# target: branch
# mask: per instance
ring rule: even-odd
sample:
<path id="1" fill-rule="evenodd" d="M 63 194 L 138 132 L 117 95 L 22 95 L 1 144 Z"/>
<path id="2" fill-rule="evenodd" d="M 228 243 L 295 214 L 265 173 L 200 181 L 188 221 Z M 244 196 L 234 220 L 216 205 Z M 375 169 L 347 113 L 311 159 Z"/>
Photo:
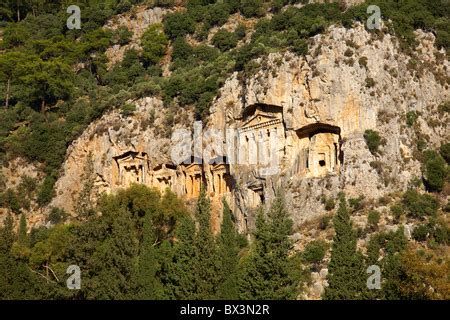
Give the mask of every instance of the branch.
<path id="1" fill-rule="evenodd" d="M 57 281 L 58 282 L 59 282 L 59 278 L 57 277 L 55 273 L 50 267 L 46 265 L 47 266 L 43 266 L 46 268 L 50 270 Z"/>
<path id="2" fill-rule="evenodd" d="M 51 283 L 55 283 L 55 282 L 47 278 L 47 277 L 40 273 L 32 269 L 28 266 L 28 268 L 30 271 L 39 275 L 48 281 L 53 282 Z"/>

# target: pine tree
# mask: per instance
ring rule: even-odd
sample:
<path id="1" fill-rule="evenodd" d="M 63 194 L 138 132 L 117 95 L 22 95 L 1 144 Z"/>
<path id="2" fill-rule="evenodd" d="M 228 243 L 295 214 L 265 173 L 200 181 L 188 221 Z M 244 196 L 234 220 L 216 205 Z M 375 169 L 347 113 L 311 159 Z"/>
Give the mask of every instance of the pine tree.
<path id="1" fill-rule="evenodd" d="M 0 254 L 8 254 L 14 241 L 13 220 L 12 216 L 9 214 L 5 219 L 3 228 L 0 229 Z"/>
<path id="2" fill-rule="evenodd" d="M 343 299 L 361 299 L 365 290 L 365 274 L 363 256 L 357 249 L 357 239 L 356 234 L 352 228 L 350 217 L 347 208 L 345 197 L 342 195 L 340 199 L 340 205 L 336 215 L 333 220 L 335 232 L 332 245 L 331 258 L 328 268 L 329 272 L 327 278 L 329 286 L 325 288 L 324 298 L 332 300 Z"/>
<path id="3" fill-rule="evenodd" d="M 0 279 L 0 300 L 7 299 L 30 299 L 37 298 L 34 291 L 33 277 L 30 272 L 25 262 L 14 259 L 12 252 L 13 245 L 15 238 L 13 223 L 13 219 L 9 214 L 4 223 L 4 227 L 0 229 L 0 272 L 1 276 Z"/>
<path id="4" fill-rule="evenodd" d="M 23 246 L 28 246 L 27 227 L 27 223 L 25 215 L 26 214 L 22 214 L 20 219 L 18 237 L 18 243 Z"/>
<path id="5" fill-rule="evenodd" d="M 195 255 L 193 261 L 193 266 L 195 274 L 195 281 L 196 291 L 193 298 L 198 299 L 211 299 L 215 297 L 215 293 L 218 283 L 217 253 L 216 246 L 212 233 L 210 221 L 211 211 L 211 206 L 210 201 L 206 194 L 206 189 L 202 187 L 197 204 L 195 215 L 198 226 L 198 231 L 194 239 Z"/>
<path id="6" fill-rule="evenodd" d="M 87 277 L 82 288 L 86 294 L 88 299 L 128 299 L 135 286 L 133 274 L 135 259 L 138 252 L 138 242 L 136 232 L 136 227 L 130 212 L 125 208 L 116 208 L 112 212 L 106 211 L 109 209 L 104 207 L 103 218 L 106 220 L 107 230 L 103 240 L 98 246 L 93 254 L 90 258 L 92 262 L 91 270 L 92 274 Z"/>
<path id="7" fill-rule="evenodd" d="M 228 300 L 238 299 L 238 275 L 239 254 L 238 235 L 233 224 L 231 211 L 228 204 L 224 198 L 223 203 L 223 218 L 221 228 L 221 232 L 218 238 L 218 248 L 219 276 L 220 277 L 219 284 L 217 291 L 217 298 Z"/>
<path id="8" fill-rule="evenodd" d="M 194 259 L 195 255 L 194 241 L 195 235 L 195 224 L 191 217 L 187 215 L 180 218 L 178 227 L 175 233 L 175 246 L 174 244 L 172 263 L 168 264 L 167 278 L 165 282 L 167 291 L 170 298 L 179 299 L 193 299 L 195 291 L 195 286 L 194 282 L 195 276 L 192 263 Z"/>
<path id="9" fill-rule="evenodd" d="M 164 289 L 161 283 L 157 277 L 157 273 L 159 269 L 158 252 L 156 231 L 153 222 L 153 214 L 147 212 L 144 218 L 143 233 L 143 241 L 140 254 L 139 253 L 138 272 L 137 278 L 138 292 L 137 297 L 141 299 L 153 299 L 164 298 Z"/>
<path id="10" fill-rule="evenodd" d="M 257 215 L 255 237 L 248 259 L 245 264 L 243 272 L 240 278 L 240 286 L 239 290 L 241 299 L 274 299 L 279 300 L 290 299 L 294 299 L 298 293 L 296 289 L 300 280 L 300 266 L 293 266 L 294 260 L 290 259 L 289 255 L 292 245 L 289 236 L 292 230 L 292 221 L 289 217 L 283 199 L 279 193 L 273 203 L 266 218 L 262 210 Z"/>

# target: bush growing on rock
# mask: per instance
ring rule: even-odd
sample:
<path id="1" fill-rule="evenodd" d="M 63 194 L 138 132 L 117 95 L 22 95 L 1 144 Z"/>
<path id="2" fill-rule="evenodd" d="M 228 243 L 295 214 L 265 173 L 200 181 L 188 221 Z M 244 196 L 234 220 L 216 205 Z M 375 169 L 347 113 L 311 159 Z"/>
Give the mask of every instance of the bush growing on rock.
<path id="1" fill-rule="evenodd" d="M 449 163 L 450 165 L 450 143 L 444 143 L 446 144 L 442 144 L 440 148 L 440 155 L 444 158 L 448 165 Z"/>
<path id="2" fill-rule="evenodd" d="M 53 197 L 55 193 L 53 187 L 56 181 L 54 177 L 50 176 L 47 176 L 41 186 L 39 187 L 37 197 L 37 201 L 40 206 L 42 206 L 46 205 L 50 202 Z"/>
<path id="3" fill-rule="evenodd" d="M 335 202 L 333 198 L 328 198 L 330 199 L 326 199 L 325 204 L 325 210 L 330 211 L 334 209 L 335 207 Z"/>
<path id="4" fill-rule="evenodd" d="M 430 238 L 431 243 L 447 245 L 448 241 L 448 234 L 449 230 L 445 223 L 434 223 L 432 222 L 427 224 L 422 224 L 416 227 L 413 231 L 412 236 L 414 240 L 421 242 L 425 241 Z"/>
<path id="5" fill-rule="evenodd" d="M 57 224 L 63 222 L 64 222 L 68 215 L 68 214 L 64 209 L 58 208 L 52 208 L 48 217 L 48 221 L 49 221 L 53 224 Z"/>
<path id="6" fill-rule="evenodd" d="M 372 228 L 376 229 L 380 220 L 380 214 L 379 212 L 375 210 L 370 210 L 368 214 L 368 225 Z"/>
<path id="7" fill-rule="evenodd" d="M 324 216 L 320 219 L 319 228 L 322 230 L 326 230 L 330 224 L 331 218 L 330 216 Z"/>
<path id="8" fill-rule="evenodd" d="M 133 114 L 136 110 L 136 106 L 132 104 L 127 103 L 121 107 L 121 114 L 126 117 L 127 117 Z"/>
<path id="9" fill-rule="evenodd" d="M 428 150 L 424 152 L 423 174 L 425 181 L 426 186 L 429 191 L 437 192 L 442 191 L 445 181 L 447 174 L 448 169 L 447 169 L 445 160 L 435 151 Z"/>
<path id="10" fill-rule="evenodd" d="M 141 39 L 141 43 L 143 51 L 142 56 L 144 60 L 148 63 L 152 64 L 156 64 L 160 62 L 165 53 L 168 42 L 168 38 L 163 31 L 163 26 L 160 24 L 154 24 L 147 29 L 144 33 Z"/>
<path id="11" fill-rule="evenodd" d="M 390 211 L 394 219 L 394 221 L 397 221 L 397 223 L 403 214 L 404 212 L 404 209 L 402 205 L 400 204 L 395 204 L 390 207 Z"/>
<path id="12" fill-rule="evenodd" d="M 407 111 L 406 118 L 408 127 L 412 127 L 416 121 L 418 117 L 418 114 L 414 111 L 409 111 L 408 113 Z"/>
<path id="13" fill-rule="evenodd" d="M 217 3 L 209 7 L 205 16 L 205 21 L 208 26 L 220 26 L 224 24 L 228 19 L 230 15 L 230 11 L 231 9 L 227 2 L 222 2 L 224 3 L 217 2 Z"/>
<path id="14" fill-rule="evenodd" d="M 114 37 L 113 41 L 118 44 L 123 46 L 129 43 L 133 35 L 133 31 L 132 33 L 127 27 L 122 27 L 124 26 L 120 27 L 119 27 L 114 35 Z"/>
<path id="15" fill-rule="evenodd" d="M 365 205 L 364 199 L 366 198 L 362 195 L 356 198 L 350 198 L 348 201 L 349 205 L 353 210 L 354 211 L 358 211 L 363 209 Z"/>
<path id="16" fill-rule="evenodd" d="M 366 130 L 364 133 L 364 138 L 369 149 L 371 153 L 375 155 L 378 151 L 378 149 L 382 143 L 382 140 L 378 132 L 374 130 Z"/>
<path id="17" fill-rule="evenodd" d="M 414 240 L 421 242 L 421 241 L 425 241 L 430 233 L 431 230 L 430 229 L 428 225 L 423 224 L 418 226 L 413 230 L 412 236 Z"/>
<path id="18" fill-rule="evenodd" d="M 306 245 L 302 255 L 303 258 L 306 262 L 314 264 L 320 263 L 323 259 L 325 255 L 327 249 L 327 245 L 324 241 L 320 240 L 315 240 L 310 242 Z"/>
<path id="19" fill-rule="evenodd" d="M 212 39 L 212 44 L 216 47 L 222 51 L 227 51 L 235 47 L 238 41 L 238 37 L 235 33 L 229 32 L 223 29 L 221 29 L 216 33 Z"/>
<path id="20" fill-rule="evenodd" d="M 422 218 L 428 216 L 432 216 L 436 215 L 439 206 L 439 202 L 432 196 L 428 194 L 421 194 L 414 190 L 408 190 L 403 194 L 402 202 L 408 215 L 414 217 L 418 218 Z"/>
<path id="21" fill-rule="evenodd" d="M 264 13 L 264 5 L 263 0 L 241 0 L 240 3 L 240 8 L 239 6 L 240 11 L 244 16 L 250 18 L 248 17 L 262 16 Z"/>
<path id="22" fill-rule="evenodd" d="M 171 40 L 175 39 L 178 37 L 182 37 L 195 31 L 195 23 L 191 16 L 186 13 L 180 12 L 175 13 L 167 14 L 164 20 L 164 32 L 168 35 Z"/>

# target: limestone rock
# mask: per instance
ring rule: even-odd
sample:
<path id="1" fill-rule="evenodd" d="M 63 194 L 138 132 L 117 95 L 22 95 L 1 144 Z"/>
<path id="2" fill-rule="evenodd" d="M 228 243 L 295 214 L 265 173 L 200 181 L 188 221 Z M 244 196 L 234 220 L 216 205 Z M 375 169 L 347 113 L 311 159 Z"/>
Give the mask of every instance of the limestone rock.
<path id="1" fill-rule="evenodd" d="M 278 190 L 282 190 L 295 227 L 324 213 L 321 197 L 334 198 L 342 190 L 350 197 L 364 195 L 368 200 L 376 199 L 390 192 L 405 190 L 411 178 L 420 175 L 420 162 L 413 158 L 412 148 L 416 143 L 406 127 L 405 114 L 412 110 L 420 111 L 423 119 L 433 119 L 439 123 L 432 126 L 423 120 L 417 121 L 421 131 L 429 137 L 429 146 L 437 145 L 449 134 L 445 119 L 436 119 L 436 109 L 439 104 L 450 99 L 448 87 L 436 80 L 435 73 L 449 77 L 450 67 L 446 59 L 433 70 L 425 69 L 419 74 L 408 67 L 409 57 L 399 51 L 397 40 L 389 34 L 377 39 L 360 24 L 352 29 L 331 26 L 324 34 L 314 36 L 309 55 L 303 58 L 290 53 L 274 53 L 257 61 L 261 66 L 256 73 L 242 80 L 238 73 L 231 74 L 211 106 L 208 121 L 203 126 L 203 133 L 214 130 L 219 134 L 203 136 L 203 150 L 209 150 L 198 157 L 206 159 L 222 158 L 222 165 L 205 163 L 195 168 L 184 167 L 173 163 L 171 156 L 175 141 L 170 139 L 170 134 L 176 129 L 192 130 L 193 114 L 188 111 L 178 114 L 173 129 L 164 128 L 164 109 L 159 98 L 149 97 L 134 102 L 138 107 L 136 114 L 128 118 L 122 117 L 118 111 L 112 111 L 91 125 L 69 149 L 56 189 L 57 195 L 50 205 L 64 208 L 73 213 L 80 192 L 88 156 L 92 155 L 94 187 L 91 196 L 94 200 L 103 192 L 112 192 L 129 184 L 131 178 L 157 188 L 168 185 L 181 196 L 189 196 L 199 183 L 188 178 L 198 179 L 207 185 L 208 191 L 216 199 L 226 195 L 241 232 L 253 229 L 256 209 L 259 205 L 268 206 Z M 434 62 L 437 51 L 432 44 L 435 38 L 426 33 L 418 32 L 420 43 L 417 59 Z M 369 129 L 378 131 L 384 142 L 376 156 L 370 152 L 364 139 L 364 132 Z M 220 201 L 216 200 L 214 220 L 216 230 L 220 222 Z M 145 177 L 140 173 L 140 160 L 150 163 Z M 353 50 L 352 63 L 344 56 L 345 50 Z M 154 123 L 147 122 L 150 109 L 155 111 Z M 154 12 L 154 18 L 142 18 L 149 23 L 156 21 L 161 15 Z M 210 150 L 218 140 L 219 149 Z M 132 172 L 126 177 L 119 172 Z"/>

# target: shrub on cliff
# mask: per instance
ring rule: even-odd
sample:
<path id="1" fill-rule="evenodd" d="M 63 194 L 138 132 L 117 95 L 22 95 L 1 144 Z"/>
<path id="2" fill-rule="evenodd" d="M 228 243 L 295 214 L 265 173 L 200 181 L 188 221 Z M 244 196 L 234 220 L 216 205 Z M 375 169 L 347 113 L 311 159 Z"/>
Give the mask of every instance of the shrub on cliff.
<path id="1" fill-rule="evenodd" d="M 216 47 L 222 51 L 227 51 L 235 47 L 238 41 L 238 37 L 235 33 L 229 32 L 223 29 L 220 29 L 214 36 L 212 39 L 212 44 Z"/>
<path id="2" fill-rule="evenodd" d="M 371 210 L 370 212 L 369 210 L 367 221 L 368 219 L 368 224 L 370 228 L 374 229 L 374 230 L 378 228 L 378 224 L 380 220 L 380 214 L 379 212 L 375 210 Z"/>
<path id="3" fill-rule="evenodd" d="M 239 9 L 242 14 L 246 17 L 251 17 L 262 16 L 265 12 L 263 0 L 241 0 L 240 3 Z"/>
<path id="4" fill-rule="evenodd" d="M 303 250 L 302 256 L 305 261 L 314 265 L 318 264 L 322 261 L 324 257 L 328 247 L 326 243 L 322 240 L 316 240 L 309 242 L 305 247 L 304 252 Z"/>
<path id="5" fill-rule="evenodd" d="M 186 13 L 182 12 L 177 12 L 166 15 L 164 21 L 164 31 L 170 39 L 175 39 L 178 37 L 182 37 L 195 31 L 195 21 L 191 17 L 191 16 Z"/>
<path id="6" fill-rule="evenodd" d="M 428 150 L 424 152 L 424 161 L 422 170 L 424 179 L 425 179 L 425 184 L 428 190 L 437 192 L 442 191 L 448 171 L 445 160 L 435 151 Z"/>
<path id="7" fill-rule="evenodd" d="M 147 29 L 144 33 L 141 39 L 141 43 L 143 51 L 142 56 L 145 62 L 152 64 L 158 64 L 164 55 L 168 44 L 168 39 L 163 30 L 163 26 L 160 24 L 154 24 Z"/>
<path id="8" fill-rule="evenodd" d="M 450 143 L 444 143 L 446 144 L 442 144 L 440 148 L 440 155 L 444 158 L 448 165 L 449 163 L 450 165 Z"/>
<path id="9" fill-rule="evenodd" d="M 428 216 L 434 216 L 437 212 L 439 206 L 439 202 L 432 196 L 428 194 L 421 194 L 414 190 L 408 190 L 403 194 L 402 202 L 408 215 L 413 217 L 422 218 Z"/>
<path id="10" fill-rule="evenodd" d="M 364 138 L 369 149 L 372 154 L 376 154 L 378 151 L 378 149 L 382 143 L 382 140 L 378 132 L 374 130 L 366 130 L 364 133 Z"/>

